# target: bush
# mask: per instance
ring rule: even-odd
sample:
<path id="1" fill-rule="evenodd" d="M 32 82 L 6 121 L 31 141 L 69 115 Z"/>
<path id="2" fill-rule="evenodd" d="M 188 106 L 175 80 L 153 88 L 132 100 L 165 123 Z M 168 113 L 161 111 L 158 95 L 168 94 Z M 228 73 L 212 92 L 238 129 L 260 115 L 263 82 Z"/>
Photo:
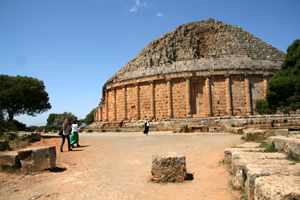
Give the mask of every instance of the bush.
<path id="1" fill-rule="evenodd" d="M 188 125 L 184 125 L 183 127 L 183 131 L 186 133 L 190 131 L 189 130 Z"/>
<path id="2" fill-rule="evenodd" d="M 256 100 L 255 104 L 255 108 L 254 110 L 260 114 L 270 114 L 274 113 L 274 111 L 270 109 L 269 104 L 266 100 L 260 99 L 258 100 Z"/>

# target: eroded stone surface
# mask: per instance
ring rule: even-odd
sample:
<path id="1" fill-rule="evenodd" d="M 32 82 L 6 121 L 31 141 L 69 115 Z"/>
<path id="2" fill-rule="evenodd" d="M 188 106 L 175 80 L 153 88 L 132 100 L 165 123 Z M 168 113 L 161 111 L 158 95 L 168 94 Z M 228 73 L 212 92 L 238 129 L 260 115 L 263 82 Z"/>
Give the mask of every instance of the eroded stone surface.
<path id="1" fill-rule="evenodd" d="M 292 175 L 296 176 L 300 176 L 300 165 L 276 165 L 272 164 L 262 165 L 257 165 L 249 164 L 245 166 L 245 172 L 247 176 L 247 179 L 245 183 L 245 190 L 246 196 L 249 200 L 253 200 L 254 198 L 254 185 L 255 179 L 262 176 L 277 175 L 284 175 L 288 176 Z"/>
<path id="2" fill-rule="evenodd" d="M 0 151 L 4 151 L 8 149 L 9 149 L 9 141 L 5 140 L 0 140 Z"/>
<path id="3" fill-rule="evenodd" d="M 18 158 L 18 155 L 16 151 L 10 151 L 6 152 L 0 155 L 0 164 L 1 168 L 10 167 L 18 167 L 20 166 L 20 162 Z"/>
<path id="4" fill-rule="evenodd" d="M 28 171 L 32 172 L 37 171 L 41 171 L 47 169 L 52 169 L 55 167 L 56 163 L 56 150 L 55 146 L 51 146 L 49 147 L 45 147 L 29 148 L 20 150 L 17 152 L 21 163 L 21 169 L 24 171 Z"/>
<path id="5" fill-rule="evenodd" d="M 257 148 L 262 144 L 259 143 L 251 142 L 247 142 L 239 145 L 237 145 L 237 147 L 242 148 Z"/>
<path id="6" fill-rule="evenodd" d="M 269 176 L 263 176 L 256 179 L 255 180 L 254 199 L 256 200 L 261 199 L 280 200 L 284 199 L 291 200 L 296 199 L 294 200 L 300 199 L 300 176 L 292 176 L 276 175 L 273 175 Z"/>
<path id="7" fill-rule="evenodd" d="M 186 166 L 185 156 L 181 155 L 180 154 L 175 152 L 170 152 L 172 153 L 168 153 L 164 156 L 158 154 L 154 154 L 153 156 L 151 172 L 152 174 L 152 180 L 164 182 L 173 182 L 177 181 L 180 182 L 184 181 L 187 177 Z"/>
<path id="8" fill-rule="evenodd" d="M 226 164 L 230 164 L 232 160 L 232 153 L 237 151 L 250 152 L 260 152 L 266 149 L 267 148 L 253 148 L 249 147 L 251 148 L 228 148 L 224 150 L 224 161 Z"/>

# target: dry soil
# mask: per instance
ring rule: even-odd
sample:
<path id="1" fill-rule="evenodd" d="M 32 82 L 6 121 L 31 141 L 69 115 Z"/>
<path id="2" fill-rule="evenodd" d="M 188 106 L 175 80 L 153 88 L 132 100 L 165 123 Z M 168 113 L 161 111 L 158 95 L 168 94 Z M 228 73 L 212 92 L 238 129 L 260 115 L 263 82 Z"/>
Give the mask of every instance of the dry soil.
<path id="1" fill-rule="evenodd" d="M 220 133 L 194 134 L 173 134 L 170 132 L 150 132 L 148 137 L 141 133 L 80 133 L 80 147 L 76 148 L 72 151 L 67 151 L 66 143 L 62 153 L 58 150 L 62 139 L 56 134 L 48 134 L 43 137 L 41 141 L 31 144 L 31 146 L 50 146 L 55 145 L 57 153 L 57 166 L 54 170 L 35 173 L 25 174 L 21 172 L 17 174 L 6 173 L 0 173 L 0 199 L 88 199 L 132 199 L 149 200 L 162 199 L 166 200 L 170 199 L 209 200 L 225 200 L 236 199 L 238 196 L 237 192 L 231 191 L 228 184 L 232 177 L 226 171 L 225 167 L 219 165 L 219 161 L 223 160 L 223 153 L 224 149 L 242 143 L 241 136 L 239 135 Z M 187 172 L 193 176 L 193 180 L 189 180 L 182 183 L 156 183 L 151 181 L 151 171 L 152 157 L 154 153 L 165 154 L 168 152 L 177 152 L 186 156 Z"/>

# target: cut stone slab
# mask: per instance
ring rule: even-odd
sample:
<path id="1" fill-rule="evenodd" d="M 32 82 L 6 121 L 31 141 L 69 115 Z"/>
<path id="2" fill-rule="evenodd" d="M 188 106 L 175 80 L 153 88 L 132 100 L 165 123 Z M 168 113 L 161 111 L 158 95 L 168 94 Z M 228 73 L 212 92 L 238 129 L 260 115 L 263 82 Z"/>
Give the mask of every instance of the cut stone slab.
<path id="1" fill-rule="evenodd" d="M 287 129 L 270 129 L 266 131 L 265 136 L 265 137 L 276 136 L 287 136 L 289 134 L 289 130 Z"/>
<path id="2" fill-rule="evenodd" d="M 230 164 L 232 160 L 232 153 L 237 151 L 248 152 L 261 152 L 267 149 L 265 148 L 228 148 L 224 150 L 224 161 L 226 164 Z"/>
<path id="3" fill-rule="evenodd" d="M 4 151 L 9 149 L 9 141 L 5 140 L 0 140 L 0 151 Z"/>
<path id="4" fill-rule="evenodd" d="M 151 172 L 152 174 L 152 180 L 160 182 L 181 182 L 187 179 L 186 165 L 186 161 L 185 156 L 181 155 L 180 154 L 175 152 L 170 152 L 172 153 L 168 153 L 164 156 L 158 154 L 154 154 L 153 156 Z"/>
<path id="5" fill-rule="evenodd" d="M 52 169 L 55 167 L 56 163 L 56 150 L 55 146 L 50 146 L 48 147 L 40 147 L 24 149 L 20 150 L 17 152 L 20 160 L 21 166 L 21 170 L 31 172 L 35 172 L 44 170 L 48 169 Z"/>
<path id="6" fill-rule="evenodd" d="M 243 130 L 246 128 L 242 127 L 234 127 L 226 126 L 226 132 L 238 134 L 243 134 Z"/>
<path id="7" fill-rule="evenodd" d="M 279 165 L 270 164 L 264 165 L 258 165 L 248 164 L 250 165 L 246 165 L 245 170 L 246 176 L 247 174 L 247 179 L 245 183 L 245 190 L 246 196 L 248 200 L 253 200 L 254 198 L 254 187 L 255 179 L 262 176 L 277 175 L 283 175 L 288 176 L 292 175 L 296 176 L 300 176 L 300 166 L 299 164 L 295 165 L 283 165 L 285 166 Z"/>
<path id="8" fill-rule="evenodd" d="M 0 155 L 0 165 L 1 169 L 5 169 L 7 167 L 20 167 L 20 162 L 19 160 L 17 151 L 8 151 L 10 152 L 6 152 Z"/>
<path id="9" fill-rule="evenodd" d="M 32 132 L 31 135 L 31 141 L 40 141 L 41 139 L 41 133 L 39 132 Z"/>
<path id="10" fill-rule="evenodd" d="M 291 176 L 277 175 L 274 175 L 270 176 L 265 176 L 255 179 L 254 199 L 258 199 L 283 200 L 283 199 L 290 200 L 295 200 L 300 199 L 300 176 Z"/>
<path id="11" fill-rule="evenodd" d="M 232 153 L 232 161 L 236 159 L 244 159 L 248 158 L 253 159 L 285 159 L 288 157 L 285 154 L 281 153 L 273 152 L 275 153 L 266 152 L 268 153 L 254 152 L 248 152 L 236 151 Z"/>
<path id="12" fill-rule="evenodd" d="M 267 139 L 269 144 L 275 143 L 274 144 L 274 145 L 277 150 L 281 150 L 285 152 L 289 152 L 290 150 L 294 153 L 298 155 L 300 155 L 300 138 L 294 137 L 276 136 L 274 137 L 270 137 Z"/>
<path id="13" fill-rule="evenodd" d="M 292 161 L 281 159 L 283 160 L 277 159 L 260 159 L 248 157 L 245 157 L 241 159 L 234 159 L 232 163 L 232 172 L 234 176 L 236 175 L 238 171 L 242 170 L 242 173 L 244 173 L 247 165 L 251 164 L 260 165 L 265 165 L 272 164 L 285 166 L 283 165 L 290 165 L 295 163 Z M 244 182 L 246 180 L 241 180 L 239 181 L 243 181 L 242 184 L 244 184 Z M 235 180 L 235 179 L 233 176 L 233 180 Z"/>
<path id="14" fill-rule="evenodd" d="M 262 144 L 260 143 L 251 142 L 247 142 L 239 145 L 236 146 L 239 148 L 257 148 Z"/>
<path id="15" fill-rule="evenodd" d="M 245 129 L 243 130 L 244 138 L 253 137 L 254 140 L 261 138 L 265 136 L 266 130 L 262 130 L 257 128 L 248 128 L 250 129 Z"/>

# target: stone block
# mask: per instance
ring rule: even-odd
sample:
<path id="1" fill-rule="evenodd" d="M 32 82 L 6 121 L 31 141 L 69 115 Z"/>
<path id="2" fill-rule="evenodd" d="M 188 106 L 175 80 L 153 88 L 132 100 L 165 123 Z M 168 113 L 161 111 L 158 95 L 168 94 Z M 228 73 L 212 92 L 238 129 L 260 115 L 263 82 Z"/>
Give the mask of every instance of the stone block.
<path id="1" fill-rule="evenodd" d="M 18 156 L 17 151 L 9 151 L 11 152 L 6 152 L 0 155 L 0 167 L 3 169 L 7 167 L 18 167 L 20 166 L 20 162 Z"/>
<path id="2" fill-rule="evenodd" d="M 277 175 L 274 175 L 270 176 L 264 176 L 260 177 L 255 180 L 254 199 L 264 199 L 281 200 L 285 199 L 288 200 L 295 200 L 300 199 L 300 176 L 291 176 Z"/>
<path id="3" fill-rule="evenodd" d="M 230 164 L 232 160 L 232 153 L 237 151 L 250 152 L 261 152 L 267 148 L 228 148 L 224 150 L 224 161 L 226 164 Z"/>
<path id="4" fill-rule="evenodd" d="M 254 189 L 255 185 L 254 184 L 256 179 L 262 176 L 279 175 L 284 175 L 288 176 L 292 175 L 299 176 L 300 174 L 300 165 L 283 165 L 285 166 L 279 165 L 270 164 L 266 165 L 258 165 L 248 164 L 250 165 L 246 165 L 245 170 L 246 176 L 247 174 L 247 179 L 245 183 L 245 190 L 246 196 L 248 200 L 253 200 L 254 198 Z"/>
<path id="5" fill-rule="evenodd" d="M 52 169 L 55 167 L 56 163 L 56 150 L 55 146 L 51 146 L 47 147 L 40 147 L 24 149 L 18 151 L 18 155 L 20 159 L 21 167 L 22 171 L 28 171 L 32 172 L 37 171 L 41 171 L 47 169 Z"/>
<path id="6" fill-rule="evenodd" d="M 278 153 L 276 152 L 272 153 L 266 152 L 268 153 L 254 152 L 248 152 L 236 151 L 232 153 L 232 161 L 236 159 L 245 159 L 249 158 L 254 159 L 285 159 L 288 157 L 284 154 L 282 153 Z"/>
<path id="7" fill-rule="evenodd" d="M 287 136 L 289 134 L 289 130 L 287 129 L 270 129 L 266 131 L 265 136 L 265 137 L 276 136 Z"/>
<path id="8" fill-rule="evenodd" d="M 0 151 L 4 151 L 9 149 L 9 141 L 5 140 L 0 140 Z"/>
<path id="9" fill-rule="evenodd" d="M 40 141 L 41 139 L 41 133 L 37 132 L 32 132 L 31 135 L 31 141 Z"/>
<path id="10" fill-rule="evenodd" d="M 289 138 L 288 141 L 287 145 L 288 147 L 288 151 L 291 150 L 291 151 L 299 156 L 300 156 L 300 139 Z"/>
<path id="11" fill-rule="evenodd" d="M 251 142 L 247 142 L 239 145 L 236 146 L 239 148 L 257 148 L 262 144 L 260 143 Z"/>
<path id="12" fill-rule="evenodd" d="M 250 137 L 254 139 L 254 140 L 259 139 L 265 136 L 266 130 L 262 130 L 255 128 L 248 128 L 250 129 L 245 129 L 243 130 L 244 138 L 248 138 Z"/>
<path id="13" fill-rule="evenodd" d="M 180 182 L 184 181 L 187 177 L 185 156 L 181 155 L 180 154 L 175 152 L 170 152 L 172 153 L 168 153 L 164 156 L 158 154 L 154 154 L 153 156 L 151 172 L 152 174 L 152 180 L 160 182 Z"/>
<path id="14" fill-rule="evenodd" d="M 247 157 L 248 158 L 238 159 L 233 160 L 232 165 L 232 171 L 233 175 L 235 175 L 237 171 L 243 170 L 241 171 L 245 172 L 245 170 L 246 166 L 250 164 L 261 165 L 275 164 L 276 165 L 290 165 L 295 163 L 292 161 L 281 159 L 283 160 L 277 159 L 259 159 L 255 158 Z"/>

